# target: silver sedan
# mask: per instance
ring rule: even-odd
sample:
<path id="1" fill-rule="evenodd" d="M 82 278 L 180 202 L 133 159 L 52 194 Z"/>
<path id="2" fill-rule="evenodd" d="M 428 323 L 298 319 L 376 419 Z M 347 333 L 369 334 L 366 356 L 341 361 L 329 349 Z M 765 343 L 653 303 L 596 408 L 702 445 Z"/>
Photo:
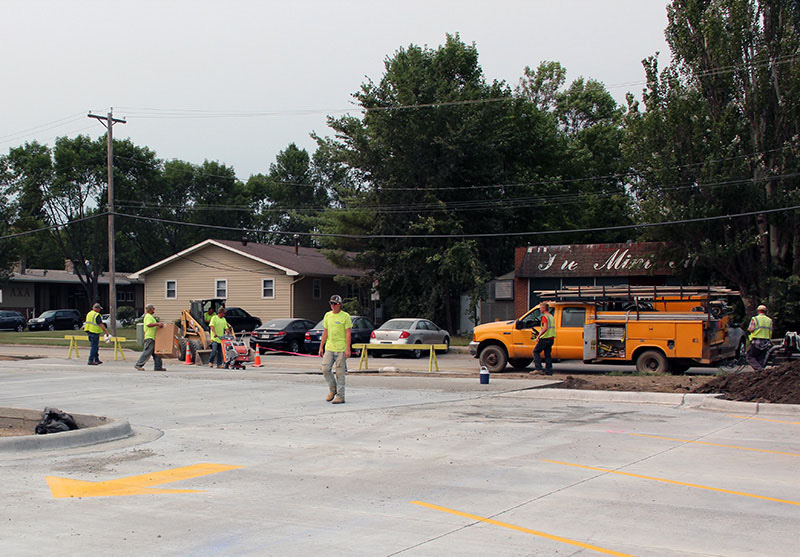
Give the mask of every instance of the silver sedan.
<path id="1" fill-rule="evenodd" d="M 431 321 L 426 319 L 410 318 L 396 318 L 383 323 L 379 328 L 374 330 L 371 335 L 371 344 L 445 344 L 448 348 L 443 352 L 449 352 L 450 336 L 449 332 L 439 327 Z M 413 358 L 420 358 L 425 350 L 410 350 Z M 371 348 L 371 352 L 376 351 Z M 392 351 L 388 348 L 387 352 Z"/>

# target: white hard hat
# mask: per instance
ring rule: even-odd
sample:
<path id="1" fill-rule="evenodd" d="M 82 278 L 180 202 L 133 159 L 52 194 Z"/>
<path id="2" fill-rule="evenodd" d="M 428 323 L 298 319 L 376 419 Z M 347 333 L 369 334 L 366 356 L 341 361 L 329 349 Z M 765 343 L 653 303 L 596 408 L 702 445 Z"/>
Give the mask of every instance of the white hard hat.
<path id="1" fill-rule="evenodd" d="M 757 311 L 760 312 L 767 312 L 767 308 L 766 306 L 762 304 L 757 307 Z"/>

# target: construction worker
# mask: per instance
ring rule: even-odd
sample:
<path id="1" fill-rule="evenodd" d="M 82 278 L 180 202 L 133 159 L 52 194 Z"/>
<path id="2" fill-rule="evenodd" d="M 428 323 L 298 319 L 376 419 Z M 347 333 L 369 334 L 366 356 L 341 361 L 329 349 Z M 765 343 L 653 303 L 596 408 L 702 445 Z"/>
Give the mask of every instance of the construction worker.
<path id="1" fill-rule="evenodd" d="M 345 403 L 346 367 L 346 360 L 351 354 L 351 338 L 352 321 L 350 315 L 342 309 L 342 298 L 338 295 L 332 295 L 329 302 L 331 310 L 323 316 L 323 333 L 320 341 L 319 354 L 322 359 L 321 370 L 329 388 L 329 393 L 325 400 L 337 404 Z"/>
<path id="2" fill-rule="evenodd" d="M 215 359 L 217 360 L 217 368 L 223 368 L 224 356 L 220 337 L 226 334 L 232 334 L 233 330 L 225 318 L 225 308 L 221 306 L 210 320 L 211 352 L 209 363 L 209 367 L 213 367 Z"/>
<path id="3" fill-rule="evenodd" d="M 747 361 L 755 371 L 763 371 L 767 353 L 772 345 L 771 341 L 773 326 L 773 320 L 765 314 L 768 312 L 766 305 L 759 305 L 757 308 L 757 314 L 752 318 L 748 327 L 750 343 L 747 353 Z"/>
<path id="4" fill-rule="evenodd" d="M 203 317 L 204 319 L 205 325 L 210 326 L 210 322 L 213 317 L 214 317 L 215 313 L 215 309 L 212 301 L 211 304 L 208 310 L 204 313 Z"/>
<path id="5" fill-rule="evenodd" d="M 88 365 L 98 365 L 103 363 L 99 358 L 99 338 L 101 333 L 108 335 L 108 332 L 102 320 L 101 312 L 103 307 L 98 303 L 94 303 L 92 310 L 87 313 L 83 327 L 87 334 L 90 344 L 90 351 L 88 361 Z"/>
<path id="6" fill-rule="evenodd" d="M 154 371 L 165 371 L 163 365 L 163 361 L 155 352 L 155 341 L 157 329 L 164 327 L 164 323 L 158 321 L 154 315 L 155 309 L 154 305 L 148 304 L 145 308 L 145 314 L 143 322 L 144 330 L 144 334 L 143 351 L 134 366 L 137 371 L 144 371 L 144 365 L 152 355 L 154 365 Z"/>
<path id="7" fill-rule="evenodd" d="M 534 329 L 532 332 L 532 339 L 538 339 L 533 351 L 534 364 L 535 370 L 531 373 L 540 373 L 544 372 L 545 375 L 553 375 L 552 362 L 552 349 L 556 335 L 554 317 L 549 312 L 549 305 L 546 301 L 539 304 L 541 325 L 538 332 Z M 544 352 L 545 367 L 542 368 L 541 352 Z"/>

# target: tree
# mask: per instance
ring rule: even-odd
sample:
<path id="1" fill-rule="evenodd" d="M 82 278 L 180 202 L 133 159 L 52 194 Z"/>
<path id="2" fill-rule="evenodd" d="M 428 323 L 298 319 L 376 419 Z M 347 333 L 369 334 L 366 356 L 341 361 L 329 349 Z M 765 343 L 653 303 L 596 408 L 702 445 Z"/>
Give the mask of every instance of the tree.
<path id="1" fill-rule="evenodd" d="M 258 174 L 250 177 L 246 186 L 255 212 L 257 226 L 269 232 L 257 240 L 269 243 L 282 244 L 294 243 L 295 238 L 287 232 L 304 233 L 297 237 L 298 244 L 311 247 L 313 243 L 312 238 L 309 234 L 316 229 L 316 218 L 322 210 L 329 205 L 329 196 L 323 180 L 305 149 L 300 149 L 293 143 L 277 155 L 276 162 L 270 165 L 269 176 Z"/>
<path id="2" fill-rule="evenodd" d="M 633 222 L 629 196 L 625 189 L 627 168 L 622 156 L 621 147 L 625 134 L 622 109 L 599 81 L 580 77 L 565 88 L 567 70 L 559 62 L 542 62 L 534 72 L 527 66 L 516 92 L 530 101 L 550 118 L 557 127 L 564 153 L 559 160 L 557 190 L 544 202 L 551 206 L 550 214 L 554 223 L 562 229 L 582 229 L 624 225 Z M 609 231 L 589 234 L 583 233 L 565 234 L 559 238 L 559 242 L 611 242 L 624 241 L 630 237 L 627 232 Z"/>
<path id="3" fill-rule="evenodd" d="M 800 110 L 800 29 L 797 3 L 772 0 L 674 0 L 668 7 L 667 39 L 672 52 L 672 63 L 660 73 L 654 57 L 644 61 L 648 84 L 643 97 L 645 111 L 630 97 L 627 118 L 630 131 L 625 150 L 637 177 L 633 187 L 646 220 L 671 220 L 773 210 L 798 204 L 796 140 Z M 681 249 L 696 255 L 700 264 L 692 271 L 696 277 L 723 279 L 741 289 L 749 312 L 760 300 L 777 294 L 781 287 L 800 273 L 800 238 L 797 213 L 783 211 L 739 219 L 687 224 L 657 233 Z"/>
<path id="4" fill-rule="evenodd" d="M 90 302 L 98 299 L 98 278 L 107 262 L 107 229 L 104 219 L 96 218 L 101 212 L 102 196 L 105 189 L 106 163 L 106 150 L 104 137 L 94 141 L 86 136 L 78 136 L 72 139 L 58 138 L 52 151 L 35 143 L 11 150 L 3 160 L 3 182 L 7 193 L 13 195 L 19 207 L 19 226 L 30 226 L 30 221 L 26 222 L 26 217 L 41 218 L 43 224 L 58 227 L 50 230 L 50 237 L 59 247 L 63 256 L 71 261 Z M 33 212 L 33 205 L 41 201 L 41 213 Z"/>
<path id="5" fill-rule="evenodd" d="M 323 239 L 325 248 L 359 253 L 353 262 L 374 271 L 381 295 L 393 307 L 391 312 L 432 317 L 452 330 L 457 320 L 457 300 L 462 293 L 476 292 L 491 275 L 505 273 L 513 263 L 513 249 L 517 242 L 511 235 L 478 241 L 467 238 L 471 234 L 527 230 L 536 219 L 551 222 L 546 209 L 530 202 L 533 195 L 545 197 L 559 187 L 540 178 L 553 175 L 561 155 L 555 124 L 528 101 L 514 96 L 506 84 L 485 82 L 474 45 L 465 45 L 457 36 L 448 36 L 445 44 L 436 50 L 410 45 L 385 61 L 385 73 L 379 84 L 368 80 L 354 96 L 364 111 L 363 118 L 348 116 L 328 120 L 337 142 L 319 143 L 335 156 L 353 186 L 340 200 L 340 205 L 327 211 L 321 219 L 323 232 L 365 235 L 364 239 Z M 454 235 L 450 238 L 412 238 L 408 235 Z"/>

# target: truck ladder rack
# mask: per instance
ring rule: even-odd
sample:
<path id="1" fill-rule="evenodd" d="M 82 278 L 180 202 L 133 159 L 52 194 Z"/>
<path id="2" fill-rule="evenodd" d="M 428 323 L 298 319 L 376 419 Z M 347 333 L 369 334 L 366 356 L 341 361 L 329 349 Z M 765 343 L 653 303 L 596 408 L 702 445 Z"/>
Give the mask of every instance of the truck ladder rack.
<path id="1" fill-rule="evenodd" d="M 567 287 L 559 289 L 535 291 L 536 295 L 543 299 L 552 299 L 562 301 L 569 301 L 588 300 L 595 301 L 648 300 L 658 301 L 664 299 L 676 301 L 683 301 L 709 299 L 713 297 L 740 296 L 739 292 L 723 286 L 641 286 L 619 285 L 617 286 L 583 286 Z"/>

